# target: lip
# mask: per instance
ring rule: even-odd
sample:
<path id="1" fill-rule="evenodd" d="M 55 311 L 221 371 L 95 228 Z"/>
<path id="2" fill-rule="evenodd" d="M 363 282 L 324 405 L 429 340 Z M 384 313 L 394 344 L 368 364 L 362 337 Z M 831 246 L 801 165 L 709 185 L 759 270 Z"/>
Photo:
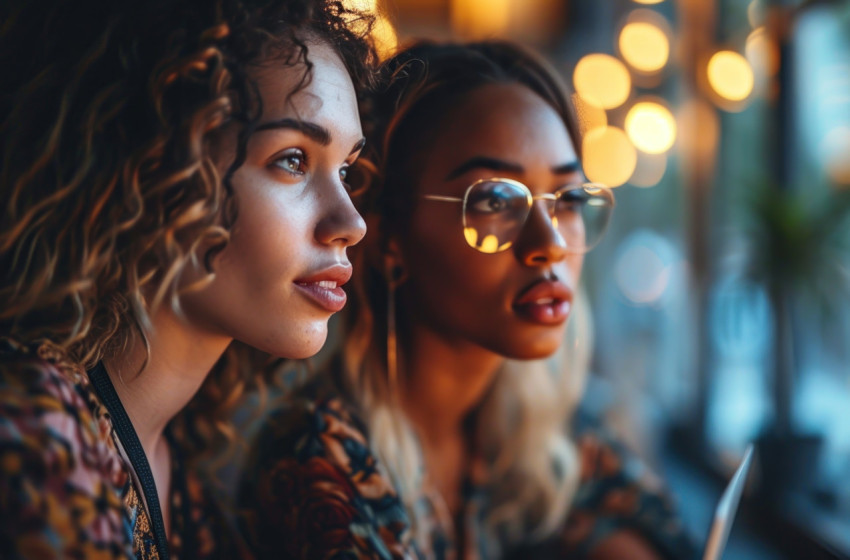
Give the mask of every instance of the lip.
<path id="1" fill-rule="evenodd" d="M 337 264 L 294 280 L 295 287 L 316 305 L 329 312 L 338 312 L 343 308 L 347 300 L 346 292 L 341 287 L 348 282 L 352 275 L 352 269 L 350 264 Z"/>
<path id="2" fill-rule="evenodd" d="M 542 279 L 536 281 L 522 291 L 512 304 L 513 310 L 525 320 L 543 325 L 558 325 L 564 322 L 568 318 L 573 299 L 573 292 L 565 283 L 556 280 Z"/>

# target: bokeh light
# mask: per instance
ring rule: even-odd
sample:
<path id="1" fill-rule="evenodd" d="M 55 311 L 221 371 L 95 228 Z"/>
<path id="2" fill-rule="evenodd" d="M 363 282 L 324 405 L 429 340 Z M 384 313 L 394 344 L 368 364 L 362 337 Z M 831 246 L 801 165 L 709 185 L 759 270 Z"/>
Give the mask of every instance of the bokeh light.
<path id="1" fill-rule="evenodd" d="M 375 21 L 372 33 L 376 48 L 381 59 L 385 59 L 395 54 L 398 46 L 398 41 L 396 31 L 388 19 L 382 15 L 378 15 Z"/>
<path id="2" fill-rule="evenodd" d="M 771 76 L 775 75 L 779 67 L 779 60 L 780 56 L 778 47 L 775 42 L 770 37 L 764 27 L 759 27 L 750 33 L 746 41 L 745 51 L 746 57 L 754 72 L 762 76 Z"/>
<path id="3" fill-rule="evenodd" d="M 359 12 L 373 15 L 375 17 L 374 24 L 371 30 L 375 45 L 379 55 L 383 60 L 393 55 L 397 49 L 398 43 L 396 31 L 391 23 L 378 7 L 378 0 L 344 0 L 343 3 L 346 8 Z M 360 21 L 354 20 L 353 29 L 358 32 L 367 32 L 366 21 Z"/>
<path id="4" fill-rule="evenodd" d="M 751 94 L 754 84 L 754 76 L 749 63 L 741 54 L 726 50 L 715 53 L 709 61 L 707 69 L 709 83 L 715 92 L 721 97 L 730 101 L 743 101 Z"/>
<path id="5" fill-rule="evenodd" d="M 671 275 L 677 259 L 675 250 L 667 239 L 650 230 L 637 229 L 624 240 L 616 253 L 614 273 L 617 285 L 621 292 L 630 303 L 641 306 L 658 304 L 668 290 L 671 283 Z"/>
<path id="6" fill-rule="evenodd" d="M 577 64 L 573 76 L 574 86 L 579 95 L 594 104 L 606 109 L 611 109 L 620 106 L 628 99 L 631 89 L 631 81 L 628 70 L 622 62 L 612 56 L 598 53 L 585 55 Z"/>
<path id="7" fill-rule="evenodd" d="M 593 130 L 584 137 L 582 145 L 583 151 L 583 166 L 588 179 L 593 182 L 599 182 L 612 187 L 620 186 L 628 181 L 635 169 L 637 161 L 637 151 L 623 130 L 616 127 L 609 126 Z"/>
<path id="8" fill-rule="evenodd" d="M 638 71 L 650 73 L 660 71 L 666 64 L 669 57 L 670 47 L 668 38 L 664 31 L 656 25 L 648 21 L 631 21 L 622 28 L 618 41 L 619 52 L 628 64 Z"/>
<path id="9" fill-rule="evenodd" d="M 581 135 L 583 137 L 592 130 L 606 127 L 608 123 L 606 112 L 601 106 L 574 93 L 571 97 L 574 105 Z"/>
<path id="10" fill-rule="evenodd" d="M 511 0 L 450 0 L 450 19 L 453 30 L 460 36 L 473 39 L 484 38 L 503 34 L 511 22 Z"/>
<path id="11" fill-rule="evenodd" d="M 648 5 L 657 4 L 662 2 L 665 0 L 634 0 L 636 3 L 641 4 Z"/>
<path id="12" fill-rule="evenodd" d="M 373 13 L 377 11 L 377 0 L 346 0 L 342 3 L 346 6 L 344 7 L 351 9 L 362 12 Z"/>
<path id="13" fill-rule="evenodd" d="M 676 138 L 676 122 L 669 110 L 659 103 L 648 101 L 643 101 L 635 104 L 629 111 L 625 120 L 625 129 L 629 137 L 636 147 L 642 151 L 652 154 L 659 154 L 668 151 L 672 146 Z"/>
<path id="14" fill-rule="evenodd" d="M 640 151 L 637 155 L 637 162 L 635 170 L 629 180 L 629 184 L 639 187 L 651 187 L 657 185 L 661 180 L 666 172 L 667 164 L 667 155 L 662 153 L 660 154 L 651 154 Z"/>
<path id="15" fill-rule="evenodd" d="M 821 144 L 820 154 L 822 154 L 824 166 L 828 175 L 832 181 L 841 186 L 846 186 L 850 185 L 850 126 L 839 126 L 830 130 L 825 136 Z"/>

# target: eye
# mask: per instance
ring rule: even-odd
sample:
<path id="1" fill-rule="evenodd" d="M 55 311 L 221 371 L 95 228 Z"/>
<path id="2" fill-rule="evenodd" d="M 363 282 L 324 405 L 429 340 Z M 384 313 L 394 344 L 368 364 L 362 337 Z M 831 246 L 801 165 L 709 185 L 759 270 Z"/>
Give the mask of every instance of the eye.
<path id="1" fill-rule="evenodd" d="M 295 148 L 286 151 L 273 161 L 272 165 L 293 175 L 303 175 L 306 171 L 306 156 L 302 150 Z"/>
<path id="2" fill-rule="evenodd" d="M 589 197 L 588 193 L 584 189 L 579 186 L 567 187 L 559 192 L 556 202 L 556 207 L 558 212 L 576 212 L 581 211 L 582 207 L 586 204 Z"/>
<path id="3" fill-rule="evenodd" d="M 468 195 L 466 208 L 468 212 L 493 216 L 510 212 L 521 211 L 527 204 L 526 195 L 515 186 L 499 182 L 488 182 L 478 183 Z"/>
<path id="4" fill-rule="evenodd" d="M 495 191 L 486 192 L 482 192 L 470 197 L 467 203 L 468 210 L 483 214 L 491 214 L 505 211 L 510 206 L 511 200 L 510 195 Z"/>
<path id="5" fill-rule="evenodd" d="M 349 173 L 349 166 L 344 166 L 346 167 L 342 167 L 339 171 L 339 177 L 342 182 L 347 185 L 347 180 Z"/>

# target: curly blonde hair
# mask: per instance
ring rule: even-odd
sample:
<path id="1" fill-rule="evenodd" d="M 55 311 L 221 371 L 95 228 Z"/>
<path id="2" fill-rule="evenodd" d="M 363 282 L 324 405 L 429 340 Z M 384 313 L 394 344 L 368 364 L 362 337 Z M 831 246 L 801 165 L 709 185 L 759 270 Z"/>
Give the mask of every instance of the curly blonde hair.
<path id="1" fill-rule="evenodd" d="M 248 70 L 253 66 L 272 62 L 304 72 L 296 91 L 310 83 L 312 68 L 305 39 L 327 42 L 341 57 L 360 92 L 368 85 L 376 55 L 368 35 L 372 18 L 330 0 L 153 0 L 142 2 L 90 1 L 84 9 L 75 2 L 55 0 L 49 3 L 13 1 L 0 8 L 0 58 L 5 75 L 0 96 L 0 209 L 0 334 L 24 341 L 46 341 L 82 368 L 90 368 L 109 352 L 121 351 L 136 334 L 143 336 L 152 311 L 164 303 L 179 309 L 180 290 L 198 288 L 197 284 L 177 289 L 188 265 L 203 264 L 208 272 L 202 283 L 213 278 L 212 257 L 226 246 L 238 211 L 229 179 L 244 161 L 246 144 L 262 110 L 262 100 Z M 229 432 L 229 413 L 259 369 L 271 370 L 274 359 L 234 342 L 217 364 L 178 422 L 187 445 L 196 452 L 212 447 Z M 235 163 L 220 175 L 211 148 L 216 134 L 229 122 L 240 125 Z"/>

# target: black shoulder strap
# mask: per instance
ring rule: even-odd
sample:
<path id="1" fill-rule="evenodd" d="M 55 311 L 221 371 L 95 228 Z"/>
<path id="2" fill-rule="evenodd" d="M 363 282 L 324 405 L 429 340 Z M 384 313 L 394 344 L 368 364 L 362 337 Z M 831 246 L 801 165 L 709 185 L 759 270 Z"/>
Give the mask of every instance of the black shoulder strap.
<path id="1" fill-rule="evenodd" d="M 98 363 L 88 374 L 95 390 L 112 417 L 113 425 L 141 484 L 148 510 L 160 559 L 169 560 L 170 553 L 161 509 L 153 476 L 147 459 L 141 444 L 129 418 L 102 363 Z"/>

